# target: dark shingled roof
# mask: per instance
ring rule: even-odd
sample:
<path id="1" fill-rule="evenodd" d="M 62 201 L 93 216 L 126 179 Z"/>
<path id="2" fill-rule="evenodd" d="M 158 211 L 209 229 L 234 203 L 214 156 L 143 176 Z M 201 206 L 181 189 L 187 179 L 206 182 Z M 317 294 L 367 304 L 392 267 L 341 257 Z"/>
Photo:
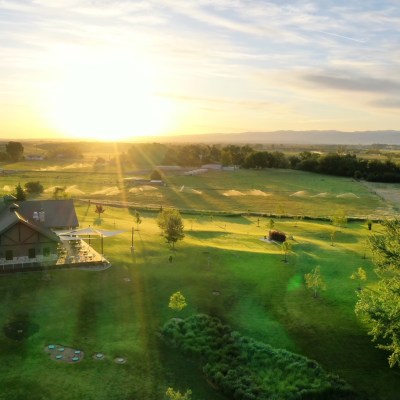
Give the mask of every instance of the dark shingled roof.
<path id="1" fill-rule="evenodd" d="M 24 218 L 16 211 L 11 211 L 6 207 L 0 215 L 0 236 L 4 232 L 8 231 L 11 227 L 20 222 L 38 232 L 42 234 L 52 240 L 58 242 L 60 240 L 57 235 L 48 228 L 32 223 L 28 221 Z"/>
<path id="2" fill-rule="evenodd" d="M 26 219 L 31 222 L 48 228 L 57 228 L 68 229 L 80 226 L 79 224 L 72 199 L 67 200 L 46 200 L 24 201 L 18 202 L 19 208 L 18 212 Z M 41 211 L 42 209 L 45 214 L 44 222 L 36 223 L 33 218 L 33 213 Z"/>

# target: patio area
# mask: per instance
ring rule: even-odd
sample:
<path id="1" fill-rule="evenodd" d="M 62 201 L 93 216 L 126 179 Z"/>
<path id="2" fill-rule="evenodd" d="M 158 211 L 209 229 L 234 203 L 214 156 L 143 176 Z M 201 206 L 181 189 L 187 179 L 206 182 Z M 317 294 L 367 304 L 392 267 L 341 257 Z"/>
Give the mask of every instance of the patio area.
<path id="1" fill-rule="evenodd" d="M 77 237 L 71 238 L 65 238 L 61 237 L 61 242 L 59 245 L 57 254 L 51 254 L 47 256 L 37 255 L 33 259 L 27 256 L 21 257 L 14 257 L 11 261 L 0 257 L 0 273 L 19 272 L 24 272 L 36 270 L 51 269 L 62 269 L 66 268 L 110 266 L 109 261 L 102 255 L 97 252 L 87 243 L 83 240 Z"/>

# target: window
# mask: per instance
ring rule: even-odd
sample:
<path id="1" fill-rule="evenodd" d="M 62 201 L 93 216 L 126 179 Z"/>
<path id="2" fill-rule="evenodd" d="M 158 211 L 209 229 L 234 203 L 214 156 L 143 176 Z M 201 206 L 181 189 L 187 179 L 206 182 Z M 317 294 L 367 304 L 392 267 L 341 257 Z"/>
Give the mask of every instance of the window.
<path id="1" fill-rule="evenodd" d="M 36 249 L 34 248 L 32 248 L 28 250 L 28 257 L 31 259 L 36 257 Z"/>
<path id="2" fill-rule="evenodd" d="M 13 260 L 13 251 L 11 250 L 6 250 L 5 256 L 6 260 Z"/>

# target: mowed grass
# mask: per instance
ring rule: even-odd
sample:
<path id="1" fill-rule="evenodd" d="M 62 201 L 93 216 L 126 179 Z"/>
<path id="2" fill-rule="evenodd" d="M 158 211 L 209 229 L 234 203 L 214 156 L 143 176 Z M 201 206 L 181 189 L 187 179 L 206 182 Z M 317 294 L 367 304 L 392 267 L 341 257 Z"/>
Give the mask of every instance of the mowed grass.
<path id="1" fill-rule="evenodd" d="M 252 212 L 271 214 L 322 217 L 329 216 L 342 209 L 348 216 L 377 218 L 395 214 L 394 208 L 379 197 L 373 188 L 369 188 L 361 182 L 346 178 L 323 175 L 291 170 L 269 169 L 260 171 L 246 170 L 239 170 L 227 172 L 212 171 L 196 176 L 189 176 L 169 174 L 165 177 L 167 186 L 163 187 L 147 185 L 143 187 L 135 188 L 124 187 L 121 182 L 127 175 L 122 172 L 122 168 L 114 167 L 114 171 L 106 170 L 96 170 L 92 167 L 48 170 L 56 166 L 47 165 L 46 170 L 39 171 L 39 164 L 31 163 L 31 168 L 14 175 L 6 175 L 1 178 L 0 193 L 7 194 L 6 188 L 13 189 L 17 183 L 23 184 L 29 181 L 40 181 L 48 192 L 43 194 L 38 198 L 51 198 L 52 194 L 51 188 L 55 186 L 63 186 L 70 189 L 69 195 L 74 199 L 89 198 L 97 202 L 116 201 L 124 201 L 138 207 L 174 207 L 184 210 L 203 210 L 209 212 L 235 212 L 239 213 Z M 150 174 L 140 171 L 136 176 L 148 178 Z M 28 167 L 27 162 L 16 165 Z M 70 163 L 62 167 L 71 167 Z M 36 166 L 36 171 L 31 169 Z"/>
<path id="2" fill-rule="evenodd" d="M 195 216 L 185 217 L 186 238 L 177 245 L 177 252 L 171 252 L 160 235 L 153 213 L 142 213 L 143 221 L 134 237 L 136 253 L 133 258 L 130 252 L 131 234 L 134 218 L 129 210 L 106 207 L 101 226 L 106 229 L 125 229 L 125 233 L 105 241 L 105 253 L 114 266 L 103 272 L 73 270 L 51 272 L 51 281 L 42 280 L 42 272 L 0 276 L 0 326 L 15 318 L 26 318 L 39 325 L 39 331 L 23 342 L 11 341 L 0 331 L 0 399 L 161 399 L 168 385 L 183 390 L 191 387 L 194 399 L 216 400 L 224 398 L 206 383 L 198 365 L 164 344 L 158 334 L 159 327 L 172 317 L 185 317 L 198 312 L 216 316 L 243 334 L 277 347 L 286 348 L 317 360 L 328 371 L 339 374 L 359 391 L 374 399 L 397 399 L 400 388 L 399 370 L 389 368 L 385 353 L 375 348 L 354 313 L 357 283 L 348 278 L 361 265 L 367 270 L 370 286 L 374 283 L 373 267 L 368 258 L 363 259 L 368 231 L 365 224 L 352 223 L 338 233 L 333 247 L 330 241 L 331 226 L 326 223 L 306 221 L 276 220 L 276 227 L 292 236 L 293 252 L 285 264 L 280 247 L 260 240 L 266 233 L 266 219 L 261 219 L 259 226 L 256 218 Z M 81 363 L 73 365 L 52 361 L 43 350 L 50 342 L 81 349 L 85 352 L 85 358 Z M 316 299 L 305 289 L 303 276 L 319 264 L 328 289 Z M 181 312 L 174 312 L 167 307 L 169 296 L 180 289 L 186 298 L 189 306 Z M 97 217 L 92 206 L 78 205 L 77 209 L 82 226 L 92 225 Z M 119 356 L 126 357 L 127 364 L 117 365 L 112 360 Z M 93 355 L 100 350 L 106 357 L 104 361 L 93 360 Z M 99 248 L 99 242 L 93 241 L 94 247 Z M 172 264 L 167 260 L 173 255 Z M 374 223 L 373 230 L 380 228 Z"/>

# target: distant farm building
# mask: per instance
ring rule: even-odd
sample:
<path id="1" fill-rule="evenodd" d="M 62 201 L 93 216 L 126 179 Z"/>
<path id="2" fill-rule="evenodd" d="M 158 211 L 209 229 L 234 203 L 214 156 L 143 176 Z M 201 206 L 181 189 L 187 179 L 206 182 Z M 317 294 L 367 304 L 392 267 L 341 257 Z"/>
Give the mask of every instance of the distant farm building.
<path id="1" fill-rule="evenodd" d="M 198 175 L 208 172 L 209 170 L 204 168 L 200 168 L 200 169 L 191 170 L 191 171 L 184 172 L 184 175 L 189 176 Z"/>
<path id="2" fill-rule="evenodd" d="M 30 161 L 40 161 L 44 160 L 44 159 L 43 155 L 26 155 L 25 158 L 25 160 Z"/>
<path id="3" fill-rule="evenodd" d="M 222 165 L 217 163 L 209 163 L 211 164 L 206 164 L 201 166 L 201 169 L 216 170 L 220 170 L 222 169 Z"/>

